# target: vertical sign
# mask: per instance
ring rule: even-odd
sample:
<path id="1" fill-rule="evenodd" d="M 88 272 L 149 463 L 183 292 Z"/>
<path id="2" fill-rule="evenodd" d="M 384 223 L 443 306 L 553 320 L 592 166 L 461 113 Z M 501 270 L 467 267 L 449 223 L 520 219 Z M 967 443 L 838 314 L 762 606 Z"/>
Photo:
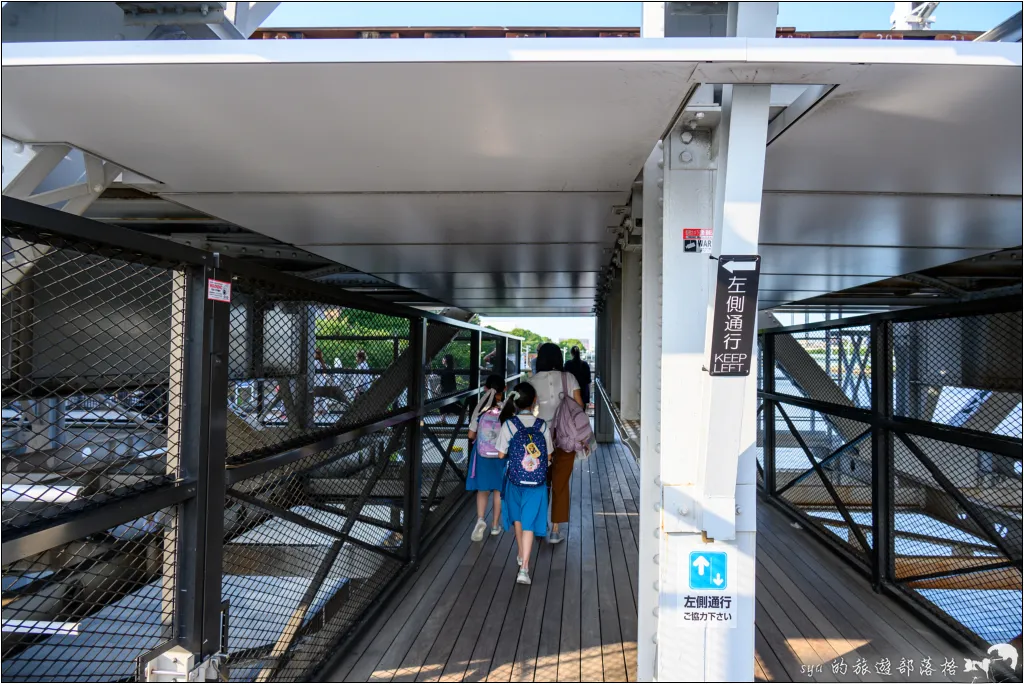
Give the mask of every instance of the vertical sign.
<path id="1" fill-rule="evenodd" d="M 756 330 L 756 313 L 760 258 L 756 255 L 721 255 L 718 262 L 716 292 L 712 334 L 710 376 L 746 376 L 750 374 L 752 363 L 753 341 Z"/>

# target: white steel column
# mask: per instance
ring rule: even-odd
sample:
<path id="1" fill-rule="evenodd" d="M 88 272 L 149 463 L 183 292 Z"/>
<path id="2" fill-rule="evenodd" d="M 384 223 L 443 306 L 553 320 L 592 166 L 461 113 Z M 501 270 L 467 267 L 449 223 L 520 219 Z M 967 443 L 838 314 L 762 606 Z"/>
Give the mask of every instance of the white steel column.
<path id="1" fill-rule="evenodd" d="M 622 258 L 620 313 L 620 411 L 623 420 L 638 420 L 640 416 L 640 395 L 641 353 L 640 349 L 641 301 L 641 256 L 639 251 L 627 249 Z"/>
<path id="2" fill-rule="evenodd" d="M 717 159 L 712 156 L 712 133 L 689 111 L 682 116 L 665 141 L 663 216 L 661 229 L 663 265 L 661 403 L 663 425 L 660 456 L 663 512 L 659 572 L 660 589 L 658 643 L 672 647 L 659 648 L 657 680 L 662 681 L 706 681 L 706 627 L 682 621 L 682 602 L 687 590 L 688 550 L 702 536 L 695 488 L 702 459 L 701 438 L 706 426 L 702 413 L 706 374 L 705 331 L 709 314 L 711 261 L 706 254 L 684 251 L 683 228 L 706 228 L 714 225 L 715 191 Z"/>
<path id="3" fill-rule="evenodd" d="M 718 377 L 711 379 L 705 396 L 706 444 L 703 448 L 702 496 L 705 519 L 704 526 L 710 536 L 734 544 L 737 550 L 739 591 L 737 628 L 732 630 L 708 630 L 708 650 L 707 675 L 710 681 L 751 680 L 753 676 L 755 555 L 756 541 L 756 400 L 757 384 L 755 359 L 750 376 L 742 377 Z M 720 186 L 723 194 L 716 223 L 716 254 L 757 254 L 770 90 L 769 85 L 728 87 L 723 94 L 723 121 L 728 122 L 722 137 L 726 150 Z M 710 531 L 709 512 L 713 515 L 719 529 Z M 756 356 L 756 342 L 749 351 Z"/>
<path id="4" fill-rule="evenodd" d="M 608 327 L 607 334 L 609 342 L 609 357 L 608 384 L 606 385 L 611 401 L 621 405 L 621 390 L 622 362 L 621 353 L 622 303 L 622 294 L 621 290 L 622 274 L 618 272 L 612 282 L 611 289 L 608 295 L 607 323 Z"/>
<path id="5" fill-rule="evenodd" d="M 642 180 L 641 214 L 642 220 L 641 318 L 640 493 L 639 513 L 640 521 L 637 602 L 638 611 L 637 640 L 637 680 L 641 682 L 656 681 L 658 670 L 659 561 L 661 533 L 661 381 L 662 339 L 662 196 L 665 157 L 663 144 L 660 140 L 645 163 Z M 642 2 L 641 36 L 645 38 L 663 38 L 665 34 L 665 2 Z"/>
<path id="6" fill-rule="evenodd" d="M 661 524 L 660 436 L 661 426 L 662 270 L 662 195 L 664 156 L 663 144 L 659 142 L 645 164 L 643 174 L 643 193 L 641 325 L 641 388 L 640 475 L 638 591 L 637 681 L 654 681 L 657 673 L 657 643 L 659 600 L 659 575 L 658 556 L 660 552 Z M 646 17 L 647 5 L 660 3 L 644 3 Z"/>
<path id="7" fill-rule="evenodd" d="M 721 122 L 715 130 L 708 124 L 707 105 L 687 108 L 665 141 L 662 220 L 661 224 L 663 276 L 660 391 L 662 414 L 667 417 L 660 441 L 661 515 L 660 545 L 656 558 L 658 570 L 657 679 L 661 681 L 752 681 L 754 650 L 755 453 L 756 377 L 711 378 L 705 369 L 709 361 L 716 263 L 706 254 L 683 251 L 683 228 L 715 229 L 712 254 L 756 254 L 767 127 L 769 86 L 724 86 Z M 691 551 L 723 551 L 729 555 L 729 586 L 735 609 L 734 626 L 683 620 L 683 599 L 689 590 L 689 560 Z M 777 3 L 729 3 L 729 35 L 759 37 L 774 35 Z M 641 519 L 642 539 L 653 526 L 643 520 L 652 499 L 644 497 Z M 645 450 L 652 435 L 644 418 L 641 424 Z M 644 247 L 656 228 L 649 215 Z M 643 410 L 646 417 L 647 386 L 645 381 Z M 641 548 L 641 576 L 646 559 Z"/>

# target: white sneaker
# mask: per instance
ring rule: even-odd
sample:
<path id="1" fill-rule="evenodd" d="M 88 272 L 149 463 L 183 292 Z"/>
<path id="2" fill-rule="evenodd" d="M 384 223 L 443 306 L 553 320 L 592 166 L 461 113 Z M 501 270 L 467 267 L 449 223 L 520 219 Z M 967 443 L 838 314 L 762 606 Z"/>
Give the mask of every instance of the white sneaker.
<path id="1" fill-rule="evenodd" d="M 520 568 L 516 580 L 517 584 L 529 585 L 532 584 L 532 581 L 527 570 L 523 568 Z"/>
<path id="2" fill-rule="evenodd" d="M 520 568 L 523 564 L 523 560 L 522 558 L 517 556 L 517 564 Z"/>
<path id="3" fill-rule="evenodd" d="M 547 538 L 548 543 L 553 544 L 557 544 L 565 540 L 565 534 L 561 531 L 550 533 Z"/>
<path id="4" fill-rule="evenodd" d="M 474 542 L 479 542 L 483 540 L 487 527 L 485 520 L 481 518 L 477 521 L 475 526 L 471 535 L 471 540 Z"/>
<path id="5" fill-rule="evenodd" d="M 490 532 L 491 536 L 496 536 L 500 535 L 502 531 L 501 527 L 496 525 L 497 526 L 492 526 L 491 530 Z"/>

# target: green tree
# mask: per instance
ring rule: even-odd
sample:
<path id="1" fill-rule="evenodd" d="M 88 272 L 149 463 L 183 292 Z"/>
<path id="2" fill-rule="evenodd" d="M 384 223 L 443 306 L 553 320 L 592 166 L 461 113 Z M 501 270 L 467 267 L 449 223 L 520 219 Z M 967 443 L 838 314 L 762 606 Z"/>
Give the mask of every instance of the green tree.
<path id="1" fill-rule="evenodd" d="M 587 351 L 584 344 L 579 340 L 574 338 L 570 338 L 565 340 L 560 341 L 559 345 L 567 356 L 570 349 L 574 346 L 578 347 L 582 355 L 585 355 Z"/>
<path id="2" fill-rule="evenodd" d="M 520 328 L 514 328 L 509 334 L 523 338 L 523 344 L 529 347 L 534 352 L 542 343 L 551 342 L 550 338 L 538 334 L 526 329 Z"/>

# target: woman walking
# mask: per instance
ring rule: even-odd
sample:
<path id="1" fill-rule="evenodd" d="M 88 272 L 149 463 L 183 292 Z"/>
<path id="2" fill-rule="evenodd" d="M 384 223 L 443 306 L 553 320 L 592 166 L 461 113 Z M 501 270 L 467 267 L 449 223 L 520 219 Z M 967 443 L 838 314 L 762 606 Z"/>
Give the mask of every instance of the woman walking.
<path id="1" fill-rule="evenodd" d="M 537 371 L 530 381 L 537 393 L 537 417 L 550 424 L 553 420 L 559 405 L 565 394 L 563 390 L 563 368 L 564 362 L 561 349 L 555 343 L 546 343 L 539 346 L 537 358 Z M 559 543 L 565 539 L 565 532 L 560 527 L 569 522 L 570 498 L 570 481 L 576 452 L 567 452 L 555 447 L 548 473 L 550 485 L 551 529 L 547 537 L 548 543 Z M 565 387 L 569 394 L 580 406 L 584 406 L 579 384 L 572 374 L 564 373 Z"/>

